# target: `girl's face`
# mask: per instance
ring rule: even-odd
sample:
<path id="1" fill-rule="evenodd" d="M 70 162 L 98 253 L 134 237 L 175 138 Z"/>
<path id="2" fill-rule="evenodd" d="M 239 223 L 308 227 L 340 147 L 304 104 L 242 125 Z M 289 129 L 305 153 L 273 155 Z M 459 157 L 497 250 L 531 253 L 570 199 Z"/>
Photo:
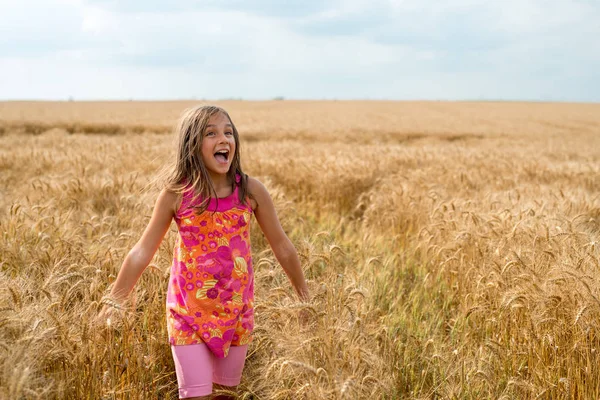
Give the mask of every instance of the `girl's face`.
<path id="1" fill-rule="evenodd" d="M 203 133 L 202 143 L 201 148 L 202 160 L 213 180 L 223 177 L 229 171 L 235 152 L 235 140 L 233 131 L 233 127 L 227 116 L 221 113 L 217 113 L 209 118 L 209 121 Z"/>

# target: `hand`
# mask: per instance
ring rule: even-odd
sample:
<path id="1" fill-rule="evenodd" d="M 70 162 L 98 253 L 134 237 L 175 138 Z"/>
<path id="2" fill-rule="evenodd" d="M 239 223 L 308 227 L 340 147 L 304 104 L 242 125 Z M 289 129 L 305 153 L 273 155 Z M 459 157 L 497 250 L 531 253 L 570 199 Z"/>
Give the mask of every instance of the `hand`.
<path id="1" fill-rule="evenodd" d="M 93 319 L 92 323 L 96 328 L 106 327 L 110 328 L 116 326 L 121 322 L 123 317 L 124 311 L 120 306 L 116 305 L 105 304 L 97 316 Z"/>
<path id="2" fill-rule="evenodd" d="M 299 312 L 298 317 L 300 325 L 305 328 L 309 327 L 309 326 L 311 319 L 311 314 L 309 310 L 307 309 L 301 309 Z"/>
<path id="3" fill-rule="evenodd" d="M 311 319 L 311 314 L 310 310 L 306 308 L 301 308 L 298 315 L 300 325 L 305 328 L 309 326 Z M 312 308 L 310 304 L 310 295 L 308 289 L 305 284 L 303 289 L 297 292 L 299 298 L 301 302 L 306 304 Z"/>

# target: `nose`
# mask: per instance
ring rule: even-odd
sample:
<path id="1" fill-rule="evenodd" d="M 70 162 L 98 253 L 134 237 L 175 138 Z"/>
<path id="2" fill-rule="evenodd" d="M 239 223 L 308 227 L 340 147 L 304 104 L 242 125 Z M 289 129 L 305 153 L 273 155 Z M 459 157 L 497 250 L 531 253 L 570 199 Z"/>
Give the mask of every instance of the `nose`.
<path id="1" fill-rule="evenodd" d="M 228 142 L 226 134 L 224 132 L 219 135 L 219 143 L 226 143 Z"/>

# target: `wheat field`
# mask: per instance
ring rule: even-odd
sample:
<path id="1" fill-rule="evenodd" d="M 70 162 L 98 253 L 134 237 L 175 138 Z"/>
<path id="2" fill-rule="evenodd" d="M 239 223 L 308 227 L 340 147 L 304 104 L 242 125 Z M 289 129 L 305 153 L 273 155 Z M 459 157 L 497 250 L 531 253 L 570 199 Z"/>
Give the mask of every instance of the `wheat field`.
<path id="1" fill-rule="evenodd" d="M 226 101 L 217 103 L 229 111 L 240 132 L 243 170 L 261 180 L 271 193 L 284 228 L 297 248 L 312 296 L 310 304 L 298 303 L 291 286 L 255 223 L 252 234 L 256 281 L 256 327 L 237 397 L 245 399 L 600 399 L 600 104 L 490 103 L 480 102 Z M 121 322 L 101 329 L 91 323 L 123 260 L 147 224 L 159 189 L 155 183 L 162 167 L 174 157 L 173 127 L 180 113 L 195 102 L 0 102 L 0 399 L 176 399 L 177 386 L 166 330 L 164 305 L 173 245 L 177 234 L 175 223 L 133 291 L 131 304 Z M 311 314 L 307 325 L 298 322 L 301 309 Z"/>

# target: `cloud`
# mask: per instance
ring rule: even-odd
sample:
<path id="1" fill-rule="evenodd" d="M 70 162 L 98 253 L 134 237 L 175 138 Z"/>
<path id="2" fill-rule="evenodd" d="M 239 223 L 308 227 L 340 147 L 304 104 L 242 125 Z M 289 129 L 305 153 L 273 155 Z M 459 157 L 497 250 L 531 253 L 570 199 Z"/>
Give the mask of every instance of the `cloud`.
<path id="1" fill-rule="evenodd" d="M 25 0 L 21 2 L 0 2 L 0 54 L 4 57 L 21 56 L 28 57 L 51 53 L 58 50 L 78 48 L 87 44 L 74 33 L 78 33 L 81 14 L 79 10 L 64 2 L 42 2 Z M 47 17 L 54 14 L 54 18 Z"/>
<path id="2" fill-rule="evenodd" d="M 135 14 L 146 13 L 158 13 L 163 14 L 195 11 L 233 11 L 262 16 L 290 18 L 295 18 L 310 15 L 319 12 L 325 7 L 331 4 L 331 1 L 300 1 L 296 0 L 283 2 L 276 0 L 255 0 L 251 1 L 241 0 L 193 0 L 173 2 L 168 2 L 161 0 L 131 1 L 107 0 L 89 0 L 85 4 L 101 7 L 117 13 L 131 13 Z"/>
<path id="3" fill-rule="evenodd" d="M 598 3 L 580 0 L 507 0 L 501 3 L 478 0 L 337 0 L 282 3 L 274 0 L 243 2 L 239 0 L 211 0 L 168 3 L 156 0 L 123 2 L 95 0 L 45 1 L 26 0 L 26 3 L 0 3 L 0 25 L 4 40 L 0 38 L 0 77 L 11 73 L 19 79 L 0 78 L 0 97 L 66 97 L 70 94 L 79 97 L 145 98 L 226 97 L 268 98 L 280 95 L 299 98 L 508 99 L 600 100 L 600 44 L 595 38 L 600 36 L 600 7 Z"/>

